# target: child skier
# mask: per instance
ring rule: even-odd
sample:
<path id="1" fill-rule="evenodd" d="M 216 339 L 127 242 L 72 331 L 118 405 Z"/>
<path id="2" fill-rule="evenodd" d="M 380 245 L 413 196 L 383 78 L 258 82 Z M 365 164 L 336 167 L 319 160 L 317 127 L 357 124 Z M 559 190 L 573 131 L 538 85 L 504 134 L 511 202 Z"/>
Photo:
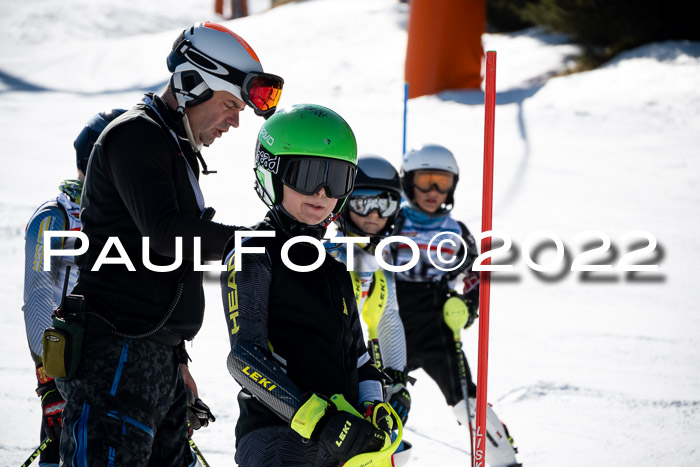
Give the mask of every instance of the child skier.
<path id="1" fill-rule="evenodd" d="M 396 224 L 396 235 L 409 237 L 419 245 L 420 259 L 415 267 L 396 274 L 396 286 L 400 314 L 406 332 L 408 372 L 421 367 L 438 385 L 460 424 L 468 426 L 467 407 L 463 394 L 458 359 L 462 359 L 466 372 L 470 417 L 474 417 L 476 389 L 464 353 L 456 350 L 453 332 L 443 318 L 444 306 L 449 298 L 451 306 L 467 307 L 468 319 L 465 328 L 469 327 L 477 316 L 479 292 L 479 275 L 470 269 L 478 253 L 476 243 L 465 224 L 453 219 L 450 213 L 454 205 L 454 195 L 459 176 L 459 170 L 453 154 L 445 147 L 438 145 L 425 145 L 408 151 L 404 156 L 401 169 L 404 198 Z M 486 462 L 493 467 L 518 466 L 512 441 L 505 427 L 489 406 L 487 410 L 487 437 L 490 442 L 486 449 Z M 443 246 L 442 252 L 435 250 L 442 237 L 431 240 L 438 235 L 458 235 L 463 239 L 467 250 L 461 245 L 450 259 Z M 395 264 L 402 265 L 410 261 L 412 252 L 406 244 L 393 249 Z M 461 295 L 455 291 L 458 282 L 464 283 Z M 452 271 L 459 263 L 466 256 L 464 263 Z"/>
<path id="2" fill-rule="evenodd" d="M 356 243 L 352 246 L 353 262 L 352 279 L 358 308 L 364 319 L 369 339 L 368 345 L 375 365 L 392 379 L 387 387 L 385 399 L 395 410 L 404 424 L 407 420 L 411 402 L 408 386 L 409 377 L 406 372 L 406 344 L 403 325 L 398 312 L 394 273 L 381 269 L 375 257 L 375 248 L 382 239 L 392 235 L 401 199 L 401 182 L 398 172 L 387 160 L 375 155 L 367 155 L 358 158 L 358 168 L 353 191 L 348 199 L 346 208 L 336 222 L 340 232 L 351 237 L 370 237 L 370 242 L 363 244 Z M 394 465 L 402 465 L 408 460 L 411 444 L 405 441 L 394 456 Z M 332 255 L 347 264 L 348 253 L 345 245 L 333 250 Z M 381 252 L 385 262 L 392 263 L 389 248 Z"/>
<path id="3" fill-rule="evenodd" d="M 346 210 L 336 222 L 341 233 L 344 228 L 349 236 L 370 237 L 370 243 L 353 245 L 354 268 L 351 272 L 358 308 L 361 312 L 368 330 L 370 350 L 376 365 L 391 377 L 392 383 L 387 392 L 387 399 L 405 424 L 410 408 L 410 396 L 407 389 L 406 356 L 406 344 L 403 325 L 398 313 L 394 273 L 381 269 L 375 258 L 375 247 L 382 239 L 392 235 L 395 220 L 398 214 L 401 196 L 401 182 L 398 172 L 389 162 L 378 156 L 369 155 L 358 158 L 358 168 L 353 191 L 348 199 Z M 344 246 L 333 250 L 333 255 L 347 264 L 347 251 Z M 391 263 L 389 249 L 382 251 L 384 261 Z"/>
<path id="4" fill-rule="evenodd" d="M 28 222 L 25 235 L 24 317 L 30 352 L 35 364 L 38 384 L 36 392 L 41 399 L 42 417 L 40 441 L 48 437 L 54 441 L 40 453 L 39 465 L 58 465 L 60 460 L 59 449 L 62 424 L 62 411 L 66 403 L 57 389 L 54 379 L 45 373 L 42 361 L 42 340 L 44 329 L 51 325 L 53 313 L 60 303 L 68 265 L 70 268 L 67 290 L 71 291 L 77 280 L 78 269 L 72 256 L 54 256 L 51 260 L 51 271 L 45 271 L 43 255 L 44 245 L 44 231 L 80 230 L 81 224 L 79 216 L 81 195 L 89 158 L 95 141 L 107 124 L 126 110 L 119 109 L 97 114 L 88 121 L 74 142 L 78 179 L 64 180 L 59 186 L 60 194 L 39 206 Z M 74 248 L 75 238 L 67 238 L 62 246 L 66 249 Z M 52 248 L 59 249 L 62 243 L 62 238 L 54 238 Z"/>
<path id="5" fill-rule="evenodd" d="M 334 111 L 318 105 L 301 104 L 278 112 L 267 120 L 259 132 L 255 158 L 256 192 L 270 210 L 266 217 L 236 249 L 234 239 L 227 245 L 227 271 L 222 273 L 222 295 L 229 331 L 231 350 L 228 359 L 229 372 L 242 387 L 238 397 L 240 413 L 236 429 L 236 463 L 246 466 L 306 465 L 335 466 L 359 454 L 382 451 L 388 443 L 389 422 L 387 405 L 382 403 L 382 374 L 372 365 L 364 343 L 350 277 L 344 265 L 309 243 L 289 244 L 302 235 L 320 240 L 329 224 L 338 215 L 353 187 L 357 162 L 355 137 L 349 125 Z M 355 409 L 369 407 L 365 413 L 375 424 L 363 419 Z M 299 272 L 288 267 L 289 263 L 308 267 L 306 272 Z M 269 231 L 264 239 L 259 231 Z M 241 264 L 236 266 L 237 255 Z"/>

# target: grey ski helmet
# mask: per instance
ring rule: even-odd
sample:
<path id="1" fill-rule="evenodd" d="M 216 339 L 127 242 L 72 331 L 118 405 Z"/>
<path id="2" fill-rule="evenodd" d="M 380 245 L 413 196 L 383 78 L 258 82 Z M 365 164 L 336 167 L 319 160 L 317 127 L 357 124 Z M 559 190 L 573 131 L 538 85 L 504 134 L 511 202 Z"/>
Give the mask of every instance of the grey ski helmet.
<path id="1" fill-rule="evenodd" d="M 415 202 L 414 197 L 414 183 L 413 183 L 415 172 L 419 170 L 430 170 L 445 171 L 454 174 L 454 180 L 452 188 L 448 191 L 445 203 L 438 211 L 432 214 L 436 215 L 445 214 L 452 210 L 454 203 L 454 194 L 459 178 L 459 169 L 455 158 L 452 152 L 443 146 L 435 144 L 426 144 L 408 150 L 404 155 L 400 173 L 402 181 L 404 197 L 407 199 L 413 208 L 418 210 L 423 211 Z"/>
<path id="2" fill-rule="evenodd" d="M 167 58 L 168 69 L 173 73 L 170 82 L 170 87 L 178 102 L 180 108 L 197 105 L 211 98 L 214 91 L 227 91 L 253 108 L 256 114 L 266 118 L 273 114 L 281 96 L 283 79 L 278 76 L 263 72 L 263 68 L 255 52 L 244 39 L 229 29 L 218 24 L 206 22 L 197 24 L 185 29 L 175 41 L 171 52 Z"/>
<path id="3" fill-rule="evenodd" d="M 84 174 L 86 174 L 89 160 L 93 147 L 100 134 L 110 122 L 127 111 L 123 109 L 113 109 L 108 111 L 98 113 L 89 120 L 74 141 L 74 147 L 76 151 L 76 158 L 77 168 Z"/>

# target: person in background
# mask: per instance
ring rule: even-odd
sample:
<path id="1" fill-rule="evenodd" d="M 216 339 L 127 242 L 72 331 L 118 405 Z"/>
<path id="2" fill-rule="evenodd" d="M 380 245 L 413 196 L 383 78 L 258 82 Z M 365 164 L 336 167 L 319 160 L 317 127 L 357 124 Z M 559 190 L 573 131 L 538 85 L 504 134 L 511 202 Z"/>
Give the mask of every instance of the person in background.
<path id="1" fill-rule="evenodd" d="M 183 364 L 189 362 L 184 342 L 193 339 L 203 323 L 204 303 L 201 271 L 196 270 L 195 261 L 221 261 L 224 245 L 237 228 L 212 221 L 213 209 L 206 207 L 198 182 L 201 162 L 204 174 L 209 173 L 200 151 L 239 124 L 239 114 L 248 106 L 264 118 L 274 113 L 284 83 L 280 77 L 263 72 L 260 60 L 247 42 L 228 28 L 212 23 L 202 23 L 186 28 L 175 41 L 166 61 L 172 77 L 161 96 L 149 92 L 137 105 L 111 122 L 98 138 L 91 156 L 81 202 L 82 231 L 90 241 L 86 252 L 78 257 L 79 275 L 73 294 L 65 299 L 73 311 L 66 318 L 84 325 L 81 360 L 73 378 L 57 380 L 57 386 L 66 401 L 60 452 L 63 465 L 185 465 L 193 461 L 188 449 L 188 399 Z M 196 391 L 189 408 L 190 419 L 203 425 L 214 419 L 206 406 L 198 403 Z M 195 254 L 195 239 L 199 239 L 199 251 Z"/>
<path id="2" fill-rule="evenodd" d="M 465 224 L 452 218 L 451 213 L 455 203 L 454 194 L 460 176 L 457 162 L 451 151 L 441 145 L 429 144 L 408 150 L 402 160 L 401 173 L 404 199 L 396 224 L 396 234 L 410 238 L 418 245 L 420 256 L 417 266 L 396 274 L 396 285 L 400 314 L 406 333 L 408 371 L 422 368 L 438 385 L 460 424 L 467 427 L 474 416 L 476 390 L 466 357 L 462 351 L 457 352 L 453 332 L 444 319 L 444 309 L 449 299 L 451 307 L 459 306 L 468 316 L 465 329 L 472 325 L 477 316 L 479 300 L 479 274 L 471 269 L 478 252 L 474 238 Z M 487 436 L 491 443 L 486 450 L 486 463 L 493 467 L 518 466 L 512 439 L 490 406 L 487 407 Z M 462 237 L 463 243 L 453 250 L 443 247 L 440 253 L 435 246 L 440 241 L 430 241 L 438 234 Z M 395 265 L 407 265 L 413 254 L 407 245 L 399 244 L 393 249 Z M 467 404 L 463 395 L 458 359 L 461 359 L 466 371 L 466 383 L 471 417 L 467 418 Z"/>
<path id="3" fill-rule="evenodd" d="M 41 466 L 56 466 L 60 463 L 59 446 L 62 424 L 62 412 L 66 402 L 56 388 L 55 380 L 45 373 L 42 361 L 42 339 L 44 330 L 51 325 L 53 313 L 60 303 L 63 288 L 68 274 L 67 290 L 71 290 L 77 281 L 78 269 L 72 256 L 52 256 L 50 271 L 44 270 L 44 231 L 80 230 L 81 226 L 79 215 L 81 195 L 89 158 L 96 139 L 110 121 L 126 111 L 121 109 L 98 113 L 88 121 L 74 142 L 78 178 L 65 180 L 59 186 L 59 195 L 40 205 L 32 215 L 25 229 L 25 269 L 23 313 L 30 352 L 35 365 L 38 386 L 36 392 L 41 399 L 42 415 L 40 442 L 47 437 L 53 441 L 42 452 L 38 461 Z M 52 249 L 74 249 L 75 238 L 52 238 Z"/>
<path id="4" fill-rule="evenodd" d="M 228 371 L 242 388 L 238 396 L 240 414 L 236 428 L 236 464 L 244 466 L 270 466 L 293 465 L 337 466 L 358 454 L 382 450 L 389 441 L 388 412 L 382 393 L 382 375 L 372 364 L 364 343 L 351 280 L 345 266 L 307 242 L 297 243 L 285 250 L 289 240 L 304 236 L 320 240 L 331 222 L 337 217 L 352 190 L 357 161 L 355 136 L 350 127 L 337 113 L 321 105 L 301 104 L 277 112 L 261 128 L 255 153 L 256 191 L 269 210 L 267 217 L 252 230 L 274 232 L 274 237 L 249 235 L 238 248 L 232 240 L 226 248 L 227 269 L 221 276 L 223 306 L 228 326 L 231 349 L 228 358 Z M 286 255 L 293 264 L 316 266 L 302 272 L 291 269 L 282 261 Z M 242 255 L 254 248 L 260 252 Z M 242 263 L 236 266 L 237 255 Z"/>
<path id="5" fill-rule="evenodd" d="M 352 245 L 353 267 L 351 273 L 358 309 L 363 317 L 368 336 L 368 346 L 375 365 L 392 379 L 385 390 L 385 399 L 395 410 L 405 426 L 411 406 L 411 398 L 407 387 L 410 379 L 406 371 L 406 343 L 403 325 L 399 315 L 396 294 L 394 273 L 381 268 L 375 257 L 376 247 L 380 241 L 392 235 L 401 200 L 401 181 L 398 171 L 385 159 L 376 155 L 365 155 L 358 158 L 358 168 L 353 191 L 348 199 L 346 208 L 336 222 L 340 234 L 346 233 L 351 237 L 368 237 L 370 242 Z M 394 464 L 401 465 L 408 460 L 410 443 L 404 441 L 394 456 Z M 331 250 L 333 256 L 347 265 L 348 255 L 345 245 Z M 388 247 L 381 252 L 385 262 L 392 264 L 390 252 Z"/>

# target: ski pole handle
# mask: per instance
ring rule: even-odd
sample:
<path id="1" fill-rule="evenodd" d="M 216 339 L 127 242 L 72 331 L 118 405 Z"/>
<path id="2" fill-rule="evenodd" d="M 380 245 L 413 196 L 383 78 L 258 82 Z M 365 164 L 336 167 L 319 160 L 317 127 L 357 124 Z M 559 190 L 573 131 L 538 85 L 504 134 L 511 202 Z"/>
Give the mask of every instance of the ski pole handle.
<path id="1" fill-rule="evenodd" d="M 467 323 L 469 318 L 469 310 L 462 300 L 458 297 L 449 297 L 443 306 L 443 318 L 448 327 L 452 330 L 455 342 L 461 340 L 461 331 Z"/>

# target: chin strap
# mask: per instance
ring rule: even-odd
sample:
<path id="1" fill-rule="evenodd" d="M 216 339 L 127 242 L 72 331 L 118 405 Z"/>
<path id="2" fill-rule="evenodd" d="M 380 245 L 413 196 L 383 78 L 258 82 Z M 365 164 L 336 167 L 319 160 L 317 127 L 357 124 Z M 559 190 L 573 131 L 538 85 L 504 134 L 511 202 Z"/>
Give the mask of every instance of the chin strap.
<path id="1" fill-rule="evenodd" d="M 185 112 L 185 107 L 184 96 L 178 93 L 174 93 L 178 101 L 178 106 L 177 111 L 179 115 L 181 115 L 187 138 L 192 149 L 202 166 L 202 174 L 206 175 L 214 173 L 218 172 L 208 170 L 208 167 L 201 154 L 202 145 L 197 144 L 195 139 L 187 116 Z"/>

